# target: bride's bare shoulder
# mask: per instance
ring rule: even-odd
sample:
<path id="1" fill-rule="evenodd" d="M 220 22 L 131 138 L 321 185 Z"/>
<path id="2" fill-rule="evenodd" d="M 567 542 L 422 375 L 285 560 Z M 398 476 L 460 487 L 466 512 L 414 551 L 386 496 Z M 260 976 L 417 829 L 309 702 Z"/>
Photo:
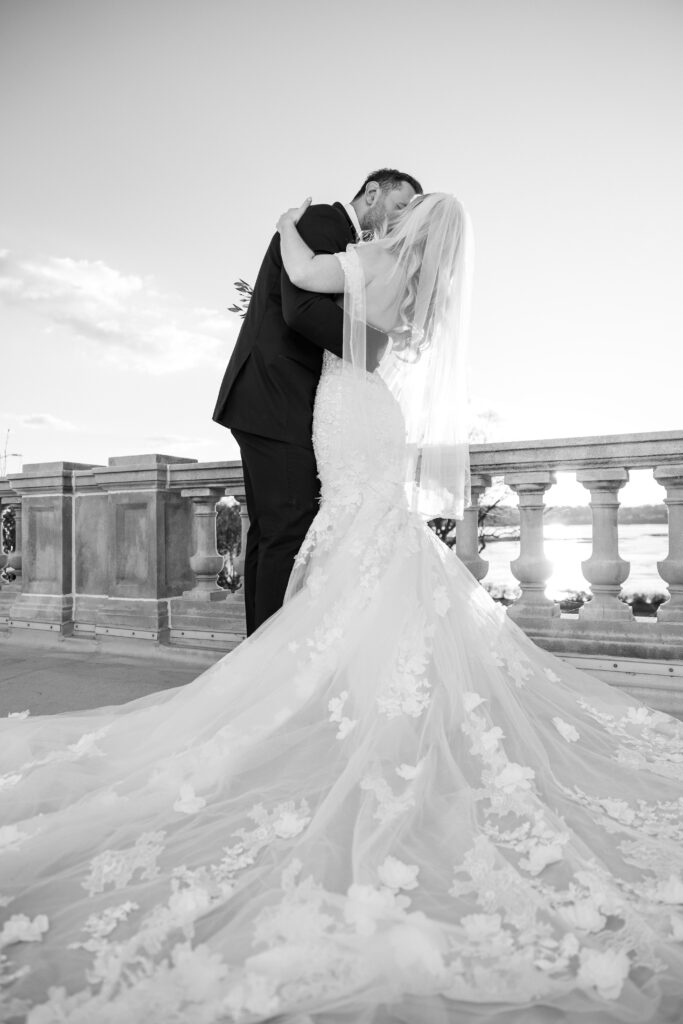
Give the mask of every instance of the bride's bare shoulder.
<path id="1" fill-rule="evenodd" d="M 395 262 L 394 258 L 382 247 L 369 242 L 368 244 L 358 246 L 357 251 L 364 273 L 366 281 L 368 284 L 376 277 L 386 274 L 391 271 Z"/>

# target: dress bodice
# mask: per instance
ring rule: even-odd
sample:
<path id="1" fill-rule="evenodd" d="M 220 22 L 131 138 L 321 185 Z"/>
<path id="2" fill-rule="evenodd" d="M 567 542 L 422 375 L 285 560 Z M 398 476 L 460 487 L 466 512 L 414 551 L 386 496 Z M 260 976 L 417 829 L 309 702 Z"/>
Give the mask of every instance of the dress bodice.
<path id="1" fill-rule="evenodd" d="M 322 500 L 337 505 L 357 504 L 365 499 L 378 498 L 393 503 L 400 502 L 405 474 L 405 428 L 400 408 L 379 374 L 367 372 L 361 376 L 346 369 L 343 360 L 326 351 L 314 409 L 313 440 L 321 485 Z"/>

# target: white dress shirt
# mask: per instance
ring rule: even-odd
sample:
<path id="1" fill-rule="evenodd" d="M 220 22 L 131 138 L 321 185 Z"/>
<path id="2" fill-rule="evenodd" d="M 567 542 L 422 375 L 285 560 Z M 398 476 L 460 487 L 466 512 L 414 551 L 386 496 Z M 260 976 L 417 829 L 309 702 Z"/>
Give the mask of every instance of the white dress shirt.
<path id="1" fill-rule="evenodd" d="M 362 231 L 358 217 L 354 207 L 350 204 L 343 203 L 343 205 L 355 229 L 358 241 L 360 241 L 362 237 Z"/>

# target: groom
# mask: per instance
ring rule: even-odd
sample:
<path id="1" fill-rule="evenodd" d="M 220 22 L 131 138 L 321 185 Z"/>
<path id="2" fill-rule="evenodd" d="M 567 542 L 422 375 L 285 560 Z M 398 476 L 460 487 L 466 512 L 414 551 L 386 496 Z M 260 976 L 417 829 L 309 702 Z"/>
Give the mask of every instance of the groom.
<path id="1" fill-rule="evenodd" d="M 333 296 L 302 291 L 291 284 L 282 266 L 279 233 L 273 235 L 256 280 L 251 301 L 220 388 L 213 419 L 231 430 L 240 447 L 250 527 L 247 538 L 244 581 L 247 633 L 251 634 L 271 615 L 281 607 L 294 558 L 317 511 L 319 485 L 312 443 L 312 416 L 316 388 L 321 371 L 323 350 L 327 348 L 341 358 L 343 346 L 343 313 Z M 382 169 L 369 175 L 350 204 L 311 205 L 296 226 L 303 238 L 315 253 L 339 253 L 366 233 L 379 228 L 423 189 L 413 176 L 393 169 Z"/>

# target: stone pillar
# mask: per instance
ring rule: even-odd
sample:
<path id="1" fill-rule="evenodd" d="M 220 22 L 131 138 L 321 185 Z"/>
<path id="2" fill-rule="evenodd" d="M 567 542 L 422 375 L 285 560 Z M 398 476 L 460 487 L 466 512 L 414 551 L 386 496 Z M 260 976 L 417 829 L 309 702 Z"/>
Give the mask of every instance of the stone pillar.
<path id="1" fill-rule="evenodd" d="M 667 583 L 670 594 L 669 600 L 658 608 L 658 622 L 683 624 L 683 463 L 657 467 L 654 471 L 654 479 L 666 488 L 667 496 L 665 501 L 668 511 L 668 532 L 669 546 L 667 558 L 656 564 L 661 577 Z"/>
<path id="2" fill-rule="evenodd" d="M 107 493 L 101 489 L 98 483 L 98 477 L 107 467 L 97 466 L 93 470 L 74 472 L 74 632 L 76 636 L 94 638 L 96 634 L 97 615 L 102 604 L 107 600 L 109 581 L 109 499 Z"/>
<path id="3" fill-rule="evenodd" d="M 621 586 L 630 573 L 630 563 L 620 558 L 618 550 L 618 492 L 629 479 L 628 469 L 590 469 L 577 472 L 576 479 L 590 491 L 592 515 L 592 555 L 581 563 L 584 576 L 591 586 L 593 598 L 580 609 L 579 616 L 580 620 L 621 620 L 632 619 L 632 612 L 629 606 L 618 599 Z"/>
<path id="4" fill-rule="evenodd" d="M 20 548 L 15 561 L 22 574 L 22 586 L 9 611 L 9 625 L 14 628 L 28 628 L 53 631 L 69 636 L 73 630 L 73 481 L 75 471 L 92 467 L 83 464 L 57 462 L 25 465 L 22 473 L 11 478 L 10 485 L 21 497 L 22 509 L 17 518 Z"/>
<path id="5" fill-rule="evenodd" d="M 191 499 L 193 510 L 193 544 L 194 552 L 190 559 L 190 565 L 196 577 L 195 587 L 183 593 L 183 598 L 195 601 L 220 601 L 225 599 L 227 593 L 218 587 L 216 579 L 223 566 L 223 558 L 216 550 L 216 504 L 225 492 L 223 487 L 198 487 L 182 489 L 180 493 L 182 497 Z"/>
<path id="6" fill-rule="evenodd" d="M 463 520 L 457 524 L 455 550 L 459 558 L 477 580 L 481 581 L 488 571 L 489 562 L 479 556 L 478 517 L 479 510 L 478 503 L 481 495 L 491 481 L 490 477 L 483 475 L 472 474 L 471 481 L 471 503 L 465 508 Z"/>
<path id="7" fill-rule="evenodd" d="M 511 571 L 519 582 L 522 590 L 522 596 L 507 609 L 511 619 L 527 622 L 539 619 L 543 621 L 559 616 L 559 605 L 545 596 L 546 584 L 552 573 L 552 563 L 545 557 L 543 530 L 544 494 L 556 482 L 555 473 L 548 471 L 524 471 L 507 474 L 504 482 L 519 495 L 520 529 L 520 556 L 510 563 Z"/>
<path id="8" fill-rule="evenodd" d="M 163 642 L 169 639 L 169 600 L 192 587 L 194 582 L 190 568 L 192 525 L 191 503 L 170 486 L 170 466 L 180 463 L 196 463 L 192 460 L 156 454 L 111 458 L 109 465 L 96 471 L 89 485 L 105 493 L 107 497 L 106 527 L 102 539 L 106 564 L 106 595 L 98 602 L 95 625 L 95 636 L 127 636 Z M 83 497 L 84 502 L 96 499 Z"/>

